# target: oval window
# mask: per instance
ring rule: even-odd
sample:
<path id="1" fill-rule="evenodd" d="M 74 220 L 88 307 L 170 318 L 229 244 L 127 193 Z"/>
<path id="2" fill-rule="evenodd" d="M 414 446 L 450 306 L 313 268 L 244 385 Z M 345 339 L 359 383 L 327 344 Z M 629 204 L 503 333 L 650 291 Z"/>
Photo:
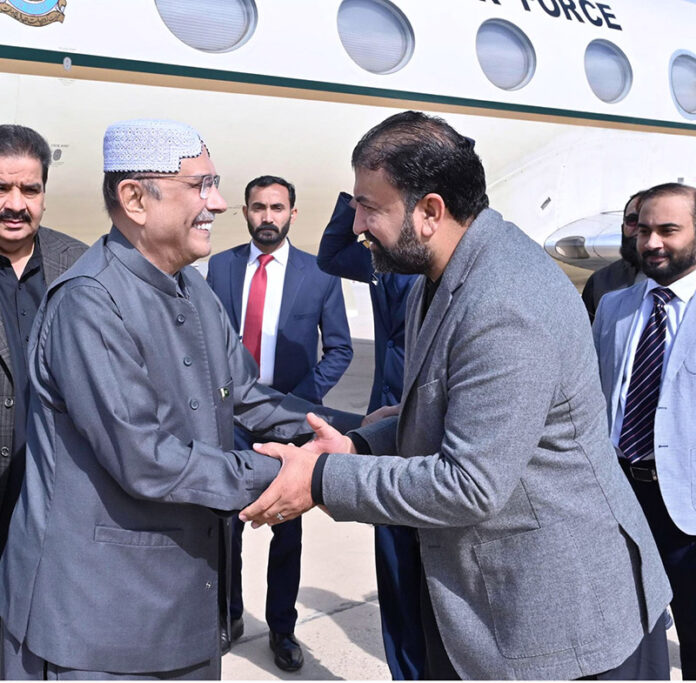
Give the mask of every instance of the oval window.
<path id="1" fill-rule="evenodd" d="M 598 98 L 607 103 L 614 103 L 623 99 L 628 93 L 632 84 L 633 76 L 630 62 L 622 50 L 609 41 L 598 39 L 591 42 L 585 51 L 584 64 L 586 76 L 591 89 Z"/>
<path id="2" fill-rule="evenodd" d="M 344 48 L 352 60 L 365 70 L 378 74 L 388 74 L 398 71 L 408 63 L 414 51 L 415 39 L 412 27 L 404 14 L 388 0 L 343 0 L 339 8 L 337 19 L 339 37 Z"/>
<path id="3" fill-rule="evenodd" d="M 476 50 L 479 63 L 486 77 L 497 87 L 507 90 L 514 90 L 522 87 L 527 84 L 532 77 L 536 67 L 536 57 L 534 49 L 528 37 L 518 28 L 509 22 L 497 19 L 492 19 L 484 22 L 479 28 L 476 39 Z"/>
<path id="4" fill-rule="evenodd" d="M 224 3 L 217 0 L 155 0 L 156 7 L 167 28 L 180 40 L 189 46 L 201 51 L 215 53 L 231 51 L 243 45 L 251 36 L 256 28 L 257 12 L 254 0 L 228 0 Z"/>
<path id="5" fill-rule="evenodd" d="M 671 84 L 672 93 L 675 100 L 682 113 L 691 117 L 696 114 L 696 57 L 690 53 L 680 52 L 673 57 L 670 68 Z"/>

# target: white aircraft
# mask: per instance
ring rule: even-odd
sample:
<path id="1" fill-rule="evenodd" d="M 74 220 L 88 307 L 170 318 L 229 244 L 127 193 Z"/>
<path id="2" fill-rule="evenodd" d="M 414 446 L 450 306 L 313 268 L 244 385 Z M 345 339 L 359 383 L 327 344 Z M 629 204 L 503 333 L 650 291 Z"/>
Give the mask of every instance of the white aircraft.
<path id="1" fill-rule="evenodd" d="M 459 131 L 475 139 L 486 169 L 491 203 L 560 261 L 594 269 L 618 256 L 620 212 L 630 193 L 662 181 L 696 182 L 696 54 L 692 51 L 696 4 L 683 0 L 316 0 L 0 0 L 0 120 L 33 126 L 48 139 L 54 151 L 45 222 L 90 243 L 109 228 L 100 198 L 102 133 L 110 122 L 131 117 L 168 117 L 195 125 L 209 144 L 231 210 L 215 221 L 212 251 L 218 251 L 248 239 L 240 209 L 245 182 L 262 173 L 282 175 L 297 185 L 299 214 L 291 235 L 295 245 L 314 252 L 339 190 L 351 190 L 350 152 L 362 133 L 394 111 L 415 108 L 444 115 Z"/>

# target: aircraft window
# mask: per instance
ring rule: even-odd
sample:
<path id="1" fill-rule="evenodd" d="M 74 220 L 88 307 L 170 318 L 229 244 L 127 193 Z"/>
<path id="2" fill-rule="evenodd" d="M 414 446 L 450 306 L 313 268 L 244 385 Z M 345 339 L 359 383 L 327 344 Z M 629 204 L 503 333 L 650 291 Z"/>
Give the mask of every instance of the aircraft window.
<path id="1" fill-rule="evenodd" d="M 484 22 L 479 28 L 476 39 L 476 50 L 479 63 L 487 78 L 497 87 L 507 90 L 516 90 L 527 84 L 534 74 L 536 66 L 536 57 L 534 49 L 528 37 L 517 27 L 509 22 L 497 19 L 492 19 Z"/>
<path id="2" fill-rule="evenodd" d="M 239 47 L 249 39 L 256 28 L 257 12 L 254 0 L 228 0 L 224 3 L 217 0 L 155 0 L 156 7 L 167 28 L 180 40 L 191 47 L 206 52 L 220 53 L 230 51 Z"/>
<path id="3" fill-rule="evenodd" d="M 590 43 L 585 52 L 584 63 L 586 76 L 591 89 L 598 98 L 607 103 L 614 103 L 623 99 L 628 93 L 632 84 L 633 76 L 630 62 L 622 50 L 609 41 L 598 39 Z"/>
<path id="4" fill-rule="evenodd" d="M 338 10 L 337 20 L 339 36 L 344 48 L 353 61 L 365 70 L 378 74 L 388 74 L 398 71 L 408 63 L 414 51 L 415 41 L 413 30 L 406 16 L 388 0 L 343 0 Z"/>
<path id="5" fill-rule="evenodd" d="M 680 51 L 673 56 L 670 68 L 672 93 L 675 101 L 682 114 L 690 118 L 696 115 L 696 57 L 692 54 L 684 51 Z"/>

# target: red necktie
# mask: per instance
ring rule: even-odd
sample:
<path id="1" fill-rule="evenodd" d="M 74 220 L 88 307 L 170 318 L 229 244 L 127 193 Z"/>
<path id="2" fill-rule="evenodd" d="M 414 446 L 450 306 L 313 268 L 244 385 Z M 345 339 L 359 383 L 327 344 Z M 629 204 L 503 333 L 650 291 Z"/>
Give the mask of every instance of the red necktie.
<path id="1" fill-rule="evenodd" d="M 267 283 L 266 265 L 274 258 L 269 254 L 260 254 L 258 258 L 259 264 L 251 280 L 247 304 L 243 334 L 243 344 L 251 353 L 260 367 L 260 355 L 264 306 Z"/>

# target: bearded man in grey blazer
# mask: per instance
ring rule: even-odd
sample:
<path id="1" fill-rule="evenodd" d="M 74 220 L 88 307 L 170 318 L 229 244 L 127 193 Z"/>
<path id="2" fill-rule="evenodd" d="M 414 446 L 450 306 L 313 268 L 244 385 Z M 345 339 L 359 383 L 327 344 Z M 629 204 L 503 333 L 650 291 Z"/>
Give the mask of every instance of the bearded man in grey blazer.
<path id="1" fill-rule="evenodd" d="M 441 120 L 411 111 L 388 118 L 366 134 L 353 152 L 357 209 L 354 231 L 367 234 L 377 268 L 422 274 L 409 299 L 406 328 L 406 364 L 400 416 L 366 426 L 343 437 L 316 418 L 311 421 L 319 436 L 310 449 L 264 444 L 259 450 L 285 461 L 281 473 L 265 494 L 241 513 L 242 519 L 271 524 L 290 518 L 316 504 L 323 504 L 336 520 L 408 525 L 418 528 L 423 576 L 420 599 L 427 642 L 427 677 L 434 678 L 513 679 L 629 678 L 646 675 L 636 664 L 647 644 L 661 650 L 663 669 L 653 673 L 668 677 L 663 613 L 671 592 L 646 520 L 621 471 L 607 433 L 606 414 L 587 315 L 571 283 L 537 244 L 487 206 L 484 172 L 471 142 Z"/>

